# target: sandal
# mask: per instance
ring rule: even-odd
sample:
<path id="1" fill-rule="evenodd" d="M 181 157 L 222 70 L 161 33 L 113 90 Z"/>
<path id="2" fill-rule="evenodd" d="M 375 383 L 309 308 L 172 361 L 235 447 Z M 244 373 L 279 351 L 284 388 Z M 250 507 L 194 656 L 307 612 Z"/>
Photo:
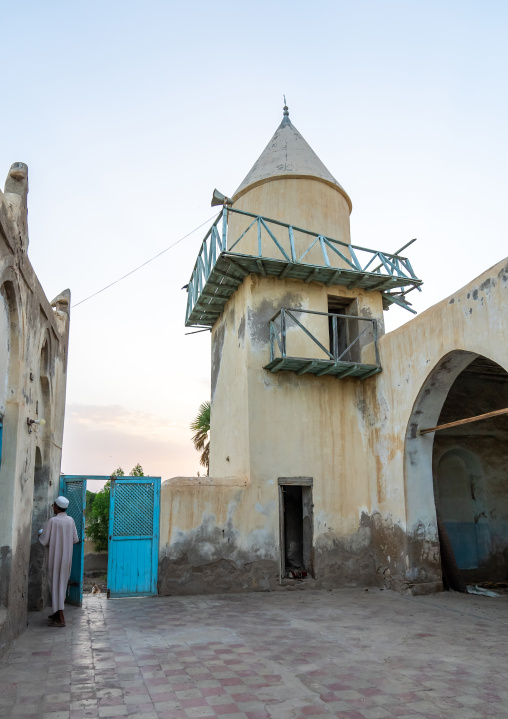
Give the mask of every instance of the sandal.
<path id="1" fill-rule="evenodd" d="M 65 627 L 67 623 L 54 620 L 52 620 L 48 622 L 48 626 L 51 627 Z"/>

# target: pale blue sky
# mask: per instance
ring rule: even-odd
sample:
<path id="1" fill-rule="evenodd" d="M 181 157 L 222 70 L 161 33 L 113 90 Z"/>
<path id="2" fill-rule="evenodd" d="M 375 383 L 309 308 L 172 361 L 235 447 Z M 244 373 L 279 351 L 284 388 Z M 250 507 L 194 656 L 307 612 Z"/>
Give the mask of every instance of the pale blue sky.
<path id="1" fill-rule="evenodd" d="M 221 4 L 208 2 L 20 2 L 1 3 L 2 111 L 0 117 L 0 174 L 6 175 L 12 161 L 29 163 L 30 258 L 49 298 L 69 286 L 75 303 L 144 261 L 214 214 L 208 203 L 214 186 L 231 195 L 265 146 L 282 118 L 282 94 L 286 92 L 292 121 L 353 199 L 352 238 L 354 243 L 392 252 L 414 236 L 419 238 L 409 253 L 415 270 L 425 281 L 423 294 L 411 296 L 420 312 L 507 255 L 506 208 L 508 151 L 507 47 L 508 9 L 507 2 L 266 2 Z M 184 336 L 185 293 L 179 289 L 188 281 L 204 230 L 200 231 L 153 264 L 72 312 L 63 472 L 108 473 L 120 463 L 127 470 L 139 461 L 153 475 L 194 474 L 199 467 L 187 427 L 202 400 L 209 398 L 209 335 Z M 391 309 L 386 318 L 389 329 L 411 318 L 403 310 Z"/>

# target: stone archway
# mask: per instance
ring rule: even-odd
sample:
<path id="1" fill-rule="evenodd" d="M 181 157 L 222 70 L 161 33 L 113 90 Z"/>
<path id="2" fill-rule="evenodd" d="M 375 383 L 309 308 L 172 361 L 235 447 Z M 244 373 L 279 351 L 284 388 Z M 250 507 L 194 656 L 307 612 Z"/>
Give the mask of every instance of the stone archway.
<path id="1" fill-rule="evenodd" d="M 508 372 L 502 367 L 486 357 L 458 349 L 446 355 L 429 374 L 416 399 L 407 428 L 405 447 L 405 472 L 406 510 L 408 534 L 418 540 L 412 543 L 415 549 L 409 553 L 409 575 L 414 582 L 436 581 L 440 575 L 439 546 L 436 511 L 436 484 L 441 460 L 456 467 L 441 465 L 441 473 L 448 476 L 462 472 L 463 477 L 456 480 L 457 486 L 469 482 L 469 492 L 476 496 L 468 510 L 471 514 L 470 521 L 481 526 L 469 529 L 469 542 L 477 542 L 478 566 L 474 570 L 483 569 L 483 574 L 492 577 L 508 572 L 508 477 L 504 468 L 508 466 L 508 415 L 420 436 L 420 430 L 461 419 L 508 407 Z M 481 578 L 482 572 L 464 576 L 467 581 Z M 434 556 L 430 564 L 424 561 L 424 553 Z M 463 564 L 474 563 L 470 556 Z M 452 531 L 461 531 L 455 526 Z"/>
<path id="2" fill-rule="evenodd" d="M 14 279 L 5 279 L 0 288 L 0 376 L 2 380 L 2 387 L 0 393 L 0 417 L 2 421 L 2 442 L 0 458 L 0 495 L 3 499 L 0 503 L 0 609 L 8 603 L 12 557 L 14 502 L 14 482 L 16 459 L 18 448 L 18 428 L 20 415 L 19 396 L 20 339 L 19 292 Z M 7 270 L 6 277 L 13 277 L 12 270 Z"/>

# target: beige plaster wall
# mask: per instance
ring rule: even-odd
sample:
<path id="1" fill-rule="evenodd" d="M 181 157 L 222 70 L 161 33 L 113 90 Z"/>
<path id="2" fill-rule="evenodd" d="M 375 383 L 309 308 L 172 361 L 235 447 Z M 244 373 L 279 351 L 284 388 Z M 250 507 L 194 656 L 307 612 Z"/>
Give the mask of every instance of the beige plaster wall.
<path id="1" fill-rule="evenodd" d="M 307 178 L 285 178 L 265 182 L 250 189 L 234 203 L 234 209 L 246 211 L 321 234 L 350 245 L 350 214 L 349 207 L 344 197 L 338 190 L 320 181 Z M 230 213 L 228 225 L 229 246 L 241 235 L 250 222 L 247 218 Z M 253 227 L 232 251 L 258 255 L 258 241 L 257 228 Z M 262 251 L 263 256 L 278 259 L 284 259 L 282 254 L 263 230 Z M 289 257 L 291 257 L 288 230 L 270 224 L 269 227 Z M 308 235 L 295 231 L 294 238 L 297 258 L 304 253 L 314 239 Z M 322 252 L 317 244 L 306 256 L 303 261 L 310 264 L 324 264 Z M 327 253 L 332 266 L 342 267 L 347 264 L 335 253 L 328 248 Z M 350 260 L 350 255 L 344 247 L 339 248 Z"/>
<path id="2" fill-rule="evenodd" d="M 40 609 L 46 595 L 44 554 L 39 551 L 37 531 L 48 517 L 52 500 L 58 495 L 65 398 L 70 295 L 68 291 L 60 296 L 52 307 L 45 296 L 27 256 L 28 239 L 26 217 L 26 197 L 28 190 L 27 167 L 17 162 L 11 169 L 7 180 L 5 193 L 0 193 L 0 312 L 8 314 L 8 343 L 0 343 L 0 411 L 3 416 L 3 439 L 0 476 L 0 654 L 26 624 L 27 605 L 35 603 Z M 35 427 L 28 433 L 27 418 L 46 420 L 45 427 Z M 37 470 L 38 484 L 34 495 L 36 448 L 39 459 Z"/>
<path id="3" fill-rule="evenodd" d="M 369 518 L 371 505 L 369 477 L 374 470 L 367 452 L 362 387 L 357 381 L 288 373 L 272 374 L 263 369 L 270 359 L 269 321 L 282 307 L 328 312 L 328 295 L 356 300 L 356 314 L 379 321 L 379 335 L 383 332 L 381 294 L 304 282 L 248 276 L 234 295 L 212 330 L 212 388 L 210 481 L 221 486 L 223 476 L 246 477 L 246 486 L 236 488 L 175 486 L 173 479 L 163 484 L 161 515 L 161 592 L 213 591 L 218 576 L 224 587 L 259 589 L 275 587 L 279 566 L 279 517 L 277 477 L 306 475 L 313 478 L 315 558 L 316 577 L 340 575 L 346 581 L 356 581 L 347 562 L 355 555 L 363 565 L 362 576 L 368 583 L 377 581 L 368 555 L 370 536 Z M 341 193 L 327 184 L 310 178 L 286 178 L 263 182 L 250 188 L 235 204 L 236 208 L 285 222 L 350 243 L 349 206 Z M 288 355 L 321 358 L 325 355 L 299 328 L 288 326 Z M 320 316 L 298 315 L 302 322 L 326 347 L 328 343 L 328 321 Z M 257 232 L 255 227 L 232 251 L 253 254 L 258 253 Z M 248 221 L 231 213 L 228 227 L 229 245 L 244 230 Z M 335 545 L 347 536 L 339 567 L 332 567 Z M 374 362 L 372 335 L 363 343 L 364 361 Z M 323 256 L 316 246 L 304 259 L 310 263 L 323 264 Z M 310 243 L 308 237 L 296 233 L 295 242 L 300 255 Z M 289 241 L 282 230 L 275 235 L 289 255 Z M 275 246 L 263 240 L 263 256 L 273 257 Z M 343 262 L 329 250 L 328 255 L 333 265 L 342 266 Z"/>
<path id="4" fill-rule="evenodd" d="M 422 502 L 420 511 L 406 511 L 404 496 L 404 476 L 408 483 L 407 490 L 409 494 L 419 482 L 410 467 L 404 472 L 404 446 L 411 415 L 419 393 L 436 368 L 450 355 L 460 351 L 472 354 L 466 357 L 466 364 L 478 355 L 486 356 L 508 370 L 508 260 L 505 259 L 465 286 L 395 331 L 384 336 L 379 343 L 383 370 L 376 380 L 376 402 L 378 406 L 378 416 L 374 428 L 373 437 L 381 458 L 382 480 L 377 493 L 379 509 L 384 509 L 388 500 L 393 515 L 412 530 L 421 521 L 429 520 L 426 503 Z M 433 408 L 433 413 L 417 418 L 418 428 L 436 425 L 443 402 Z M 441 371 L 448 377 L 445 387 L 446 394 L 458 372 L 449 362 Z M 433 445 L 433 434 L 416 438 L 416 443 L 422 446 Z"/>
<path id="5" fill-rule="evenodd" d="M 161 592 L 213 591 L 221 562 L 226 562 L 243 576 L 220 578 L 222 588 L 263 589 L 276 587 L 279 568 L 279 520 L 278 477 L 305 476 L 313 477 L 315 559 L 316 577 L 326 581 L 325 574 L 335 574 L 329 567 L 337 543 L 348 537 L 344 553 L 363 557 L 368 551 L 370 528 L 362 526 L 362 515 L 371 515 L 369 475 L 374 471 L 373 460 L 367 455 L 362 385 L 354 380 L 283 373 L 272 374 L 262 368 L 269 362 L 269 319 L 282 307 L 295 307 L 327 312 L 329 295 L 356 299 L 359 316 L 379 318 L 382 331 L 381 295 L 339 287 L 328 288 L 318 284 L 249 276 L 231 299 L 212 331 L 212 389 L 210 478 L 207 486 L 175 484 L 176 479 L 163 483 L 161 514 Z M 305 324 L 328 345 L 328 328 L 320 316 L 307 316 Z M 298 344 L 296 330 L 293 345 L 296 355 L 318 357 L 322 354 L 317 346 L 311 347 L 305 338 Z M 366 582 L 376 582 L 371 561 L 362 571 Z M 243 486 L 222 488 L 223 478 L 232 475 Z M 340 568 L 347 581 L 356 581 L 347 568 Z M 370 348 L 364 349 L 371 362 Z"/>

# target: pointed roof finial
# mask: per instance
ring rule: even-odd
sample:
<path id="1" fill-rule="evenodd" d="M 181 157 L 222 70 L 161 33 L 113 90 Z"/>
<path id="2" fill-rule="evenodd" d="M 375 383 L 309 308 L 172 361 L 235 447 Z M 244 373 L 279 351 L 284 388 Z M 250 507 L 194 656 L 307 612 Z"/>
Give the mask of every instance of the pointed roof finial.
<path id="1" fill-rule="evenodd" d="M 339 191 L 343 195 L 351 211 L 352 206 L 350 198 L 291 122 L 284 94 L 284 114 L 283 119 L 272 138 L 232 197 L 235 202 L 252 188 L 273 180 L 285 178 L 309 178 L 323 182 Z"/>

